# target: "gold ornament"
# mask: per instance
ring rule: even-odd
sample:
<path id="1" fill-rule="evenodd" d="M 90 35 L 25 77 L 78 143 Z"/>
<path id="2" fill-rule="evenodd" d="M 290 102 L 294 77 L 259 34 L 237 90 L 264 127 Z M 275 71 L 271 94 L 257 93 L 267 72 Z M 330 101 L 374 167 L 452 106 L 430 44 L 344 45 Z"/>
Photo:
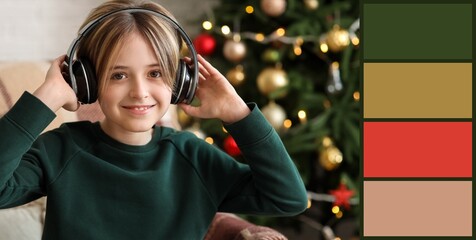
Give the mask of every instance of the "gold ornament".
<path id="1" fill-rule="evenodd" d="M 223 53 L 226 59 L 233 62 L 238 62 L 242 60 L 245 57 L 246 53 L 246 47 L 245 45 L 242 41 L 238 41 L 230 39 L 225 42 L 223 50 Z"/>
<path id="2" fill-rule="evenodd" d="M 314 10 L 318 8 L 319 7 L 319 3 L 318 0 L 304 0 L 304 4 L 306 8 L 310 10 Z"/>
<path id="3" fill-rule="evenodd" d="M 262 112 L 265 117 L 274 129 L 278 131 L 278 130 L 282 129 L 284 125 L 283 124 L 287 117 L 284 108 L 277 104 L 273 101 L 272 101 L 262 108 Z"/>
<path id="4" fill-rule="evenodd" d="M 332 29 L 327 35 L 326 42 L 329 48 L 332 52 L 337 52 L 341 51 L 346 48 L 350 43 L 349 31 L 343 29 L 338 25 L 334 25 Z"/>
<path id="5" fill-rule="evenodd" d="M 322 148 L 320 152 L 320 154 L 319 161 L 322 167 L 328 171 L 331 171 L 339 167 L 342 162 L 343 158 L 343 155 L 341 151 L 336 147 L 335 147 L 333 142 L 329 137 L 325 137 L 322 142 Z"/>
<path id="6" fill-rule="evenodd" d="M 261 71 L 257 78 L 257 86 L 261 93 L 267 96 L 277 90 L 282 89 L 287 86 L 289 82 L 288 77 L 285 71 L 280 68 L 272 67 L 268 67 Z M 274 97 L 276 98 L 284 97 L 287 93 L 285 90 Z"/>
<path id="7" fill-rule="evenodd" d="M 229 71 L 228 72 L 226 75 L 226 77 L 232 85 L 236 87 L 237 86 L 241 85 L 244 82 L 245 78 L 245 74 L 242 65 L 237 65 Z"/>
<path id="8" fill-rule="evenodd" d="M 287 3 L 286 0 L 261 0 L 260 5 L 261 8 L 264 13 L 269 16 L 273 17 L 277 17 L 281 15 L 285 12 Z"/>

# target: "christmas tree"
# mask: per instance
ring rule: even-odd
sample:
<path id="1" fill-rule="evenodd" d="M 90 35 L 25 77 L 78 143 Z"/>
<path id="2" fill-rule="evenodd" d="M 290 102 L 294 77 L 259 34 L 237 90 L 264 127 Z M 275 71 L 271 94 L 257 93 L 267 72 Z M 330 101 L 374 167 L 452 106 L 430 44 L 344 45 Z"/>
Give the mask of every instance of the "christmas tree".
<path id="1" fill-rule="evenodd" d="M 198 53 L 204 56 L 225 75 L 246 102 L 256 102 L 266 117 L 279 134 L 300 172 L 309 192 L 310 206 L 306 212 L 293 220 L 301 223 L 314 224 L 325 238 L 332 238 L 335 226 L 344 219 L 359 220 L 358 198 L 359 194 L 360 140 L 360 101 L 359 22 L 358 1 L 346 0 L 335 1 L 327 0 L 222 0 L 200 20 L 202 31 L 193 41 Z M 240 161 L 247 161 L 242 159 L 234 141 L 224 130 L 220 121 L 191 119 L 179 111 L 179 119 L 183 127 L 199 134 L 209 142 L 220 147 Z M 280 219 L 289 223 L 290 219 Z"/>

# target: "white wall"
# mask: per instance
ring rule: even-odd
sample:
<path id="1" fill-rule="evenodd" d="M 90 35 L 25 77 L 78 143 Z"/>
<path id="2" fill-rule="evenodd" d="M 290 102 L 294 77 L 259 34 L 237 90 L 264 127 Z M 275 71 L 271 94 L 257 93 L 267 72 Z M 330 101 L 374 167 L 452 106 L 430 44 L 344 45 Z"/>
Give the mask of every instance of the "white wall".
<path id="1" fill-rule="evenodd" d="M 76 36 L 77 31 L 91 9 L 105 1 L 104 0 L 1 0 L 0 5 L 0 61 L 22 61 L 51 60 L 62 54 L 66 53 L 71 42 Z M 179 1 L 175 0 L 158 0 L 158 2 L 171 11 L 192 38 L 200 31 L 200 20 L 204 13 L 209 10 L 219 0 L 183 0 Z"/>

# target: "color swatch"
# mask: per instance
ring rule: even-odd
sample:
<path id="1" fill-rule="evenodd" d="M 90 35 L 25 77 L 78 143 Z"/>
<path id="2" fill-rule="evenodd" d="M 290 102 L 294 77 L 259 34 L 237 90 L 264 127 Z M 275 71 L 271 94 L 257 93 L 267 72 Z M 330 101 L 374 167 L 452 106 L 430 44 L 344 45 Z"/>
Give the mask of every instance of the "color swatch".
<path id="1" fill-rule="evenodd" d="M 363 177 L 362 192 L 362 239 L 394 239 L 412 237 L 434 237 L 466 239 L 473 239 L 473 154 L 472 150 L 473 138 L 473 28 L 472 24 L 473 0 L 417 0 L 413 1 L 381 0 L 362 0 L 362 15 L 363 80 L 362 89 L 363 110 L 362 139 L 362 173 Z"/>
<path id="2" fill-rule="evenodd" d="M 472 63 L 364 63 L 364 76 L 365 84 L 363 90 L 365 94 L 364 109 L 364 118 L 471 118 L 472 112 Z"/>
<path id="3" fill-rule="evenodd" d="M 362 27 L 364 31 L 363 37 L 364 55 L 364 60 L 424 60 L 428 59 L 443 60 L 472 60 L 472 1 L 455 1 L 447 0 L 445 4 L 440 0 L 433 0 L 440 3 L 431 3 L 431 0 L 426 1 L 416 0 L 412 1 L 396 0 L 392 2 L 391 0 L 369 1 L 363 0 Z"/>
<path id="4" fill-rule="evenodd" d="M 472 183 L 469 181 L 366 181 L 364 184 L 364 192 L 365 198 L 363 206 L 364 212 L 364 236 L 471 236 L 472 232 Z"/>
<path id="5" fill-rule="evenodd" d="M 404 177 L 421 178 L 425 177 L 438 178 L 442 177 L 457 178 L 470 178 L 472 174 L 472 122 L 365 122 L 363 127 L 364 135 L 364 158 L 363 169 L 364 177 L 368 178 L 379 177 Z"/>

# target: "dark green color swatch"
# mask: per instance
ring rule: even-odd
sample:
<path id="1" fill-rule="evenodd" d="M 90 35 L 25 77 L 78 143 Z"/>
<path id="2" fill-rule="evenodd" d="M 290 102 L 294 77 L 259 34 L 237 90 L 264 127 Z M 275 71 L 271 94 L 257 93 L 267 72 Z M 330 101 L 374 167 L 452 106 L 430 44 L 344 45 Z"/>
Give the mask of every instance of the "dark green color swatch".
<path id="1" fill-rule="evenodd" d="M 364 60 L 451 60 L 472 60 L 472 4 L 384 4 L 364 3 L 363 8 L 363 38 Z"/>

